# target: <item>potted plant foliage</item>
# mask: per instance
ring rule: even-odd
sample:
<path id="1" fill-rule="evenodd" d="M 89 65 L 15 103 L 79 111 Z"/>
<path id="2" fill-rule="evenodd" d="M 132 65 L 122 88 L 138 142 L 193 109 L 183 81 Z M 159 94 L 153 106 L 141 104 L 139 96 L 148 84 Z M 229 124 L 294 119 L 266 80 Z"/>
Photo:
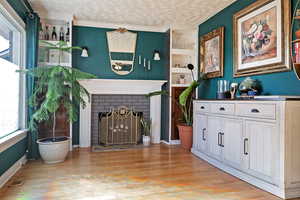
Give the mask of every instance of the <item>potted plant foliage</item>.
<path id="1" fill-rule="evenodd" d="M 194 80 L 193 80 L 191 84 L 180 94 L 178 103 L 176 100 L 175 102 L 180 108 L 182 112 L 182 121 L 181 123 L 177 125 L 177 127 L 179 131 L 179 135 L 182 148 L 190 150 L 192 146 L 193 130 L 192 126 L 193 124 L 193 114 L 192 109 L 193 95 L 196 90 L 200 85 L 202 81 L 206 79 L 206 78 L 205 74 L 201 73 L 200 74 L 198 81 Z M 164 91 L 159 91 L 153 92 L 147 95 L 149 97 L 157 95 L 168 95 L 168 92 L 163 90 Z M 171 98 L 172 99 L 170 95 L 169 98 Z"/>
<path id="2" fill-rule="evenodd" d="M 86 104 L 84 97 L 89 97 L 88 91 L 79 84 L 78 80 L 85 79 L 95 78 L 95 76 L 70 67 L 61 66 L 60 61 L 63 52 L 71 53 L 71 50 L 82 49 L 78 47 L 71 47 L 65 42 L 60 41 L 56 44 L 45 42 L 49 49 L 56 49 L 59 53 L 59 63 L 55 66 L 44 66 L 26 70 L 21 70 L 17 72 L 25 73 L 35 78 L 35 85 L 33 93 L 29 100 L 29 104 L 34 110 L 29 128 L 32 130 L 37 130 L 37 124 L 41 122 L 48 121 L 52 122 L 52 137 L 40 139 L 37 142 L 39 146 L 39 151 L 41 156 L 45 163 L 56 163 L 64 161 L 69 151 L 69 137 L 64 136 L 62 137 L 56 137 L 55 133 L 56 131 L 56 116 L 58 109 L 62 106 L 65 108 L 68 119 L 70 123 L 75 122 L 78 118 L 78 106 L 85 106 Z"/>
<path id="3" fill-rule="evenodd" d="M 146 120 L 142 117 L 140 121 L 143 128 L 143 135 L 142 139 L 144 147 L 145 146 L 150 146 L 151 140 L 151 120 Z"/>

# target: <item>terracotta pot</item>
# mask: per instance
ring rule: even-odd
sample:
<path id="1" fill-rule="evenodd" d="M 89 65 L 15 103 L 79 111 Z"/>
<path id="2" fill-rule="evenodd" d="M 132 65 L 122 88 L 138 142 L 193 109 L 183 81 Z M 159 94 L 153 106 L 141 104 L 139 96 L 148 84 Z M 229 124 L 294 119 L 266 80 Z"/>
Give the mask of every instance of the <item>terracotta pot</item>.
<path id="1" fill-rule="evenodd" d="M 179 131 L 179 135 L 181 143 L 181 147 L 187 150 L 190 150 L 192 146 L 193 130 L 192 126 L 182 125 L 177 125 Z"/>
<path id="2" fill-rule="evenodd" d="M 299 39 L 300 39 L 300 29 L 296 31 L 295 34 L 296 38 Z"/>

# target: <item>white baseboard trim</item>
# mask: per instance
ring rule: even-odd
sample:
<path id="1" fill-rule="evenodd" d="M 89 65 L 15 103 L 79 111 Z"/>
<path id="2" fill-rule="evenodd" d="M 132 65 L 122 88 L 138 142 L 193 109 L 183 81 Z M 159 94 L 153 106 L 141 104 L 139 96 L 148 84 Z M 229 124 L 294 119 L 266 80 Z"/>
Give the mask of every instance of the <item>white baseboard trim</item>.
<path id="1" fill-rule="evenodd" d="M 10 180 L 12 176 L 16 174 L 21 167 L 27 162 L 26 154 L 23 156 L 8 169 L 5 173 L 0 176 L 0 188 L 1 188 Z"/>
<path id="2" fill-rule="evenodd" d="M 170 145 L 170 143 L 164 140 L 162 140 L 159 142 L 165 144 Z"/>
<path id="3" fill-rule="evenodd" d="M 181 144 L 180 140 L 171 140 L 168 142 L 164 140 L 162 140 L 159 142 L 169 145 L 177 145 Z"/>
<path id="4" fill-rule="evenodd" d="M 73 145 L 73 148 L 79 148 L 79 145 Z"/>
<path id="5" fill-rule="evenodd" d="M 177 145 L 181 144 L 180 140 L 172 140 L 168 143 L 170 143 L 170 145 Z"/>

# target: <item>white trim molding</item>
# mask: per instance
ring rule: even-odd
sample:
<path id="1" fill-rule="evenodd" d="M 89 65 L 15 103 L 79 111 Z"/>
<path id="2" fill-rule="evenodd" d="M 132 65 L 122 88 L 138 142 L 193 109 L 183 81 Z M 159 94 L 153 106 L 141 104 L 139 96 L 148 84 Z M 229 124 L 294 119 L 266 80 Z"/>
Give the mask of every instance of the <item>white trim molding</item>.
<path id="1" fill-rule="evenodd" d="M 27 134 L 28 130 L 20 130 L 18 131 L 17 131 L 4 137 L 5 138 L 0 139 L 0 153 L 1 153 L 17 143 L 27 137 Z"/>
<path id="2" fill-rule="evenodd" d="M 79 81 L 82 86 L 87 89 L 90 94 L 103 94 L 134 95 L 145 95 L 155 91 L 160 91 L 163 84 L 167 82 L 166 80 L 136 80 L 114 79 L 90 79 Z M 151 126 L 152 131 L 151 140 L 152 143 L 160 143 L 161 125 L 161 96 L 158 95 L 150 97 L 150 117 L 152 121 Z M 79 146 L 82 148 L 91 146 L 91 102 L 88 102 L 85 108 L 80 107 L 80 127 Z"/>
<path id="3" fill-rule="evenodd" d="M 0 188 L 1 188 L 16 174 L 19 170 L 27 161 L 26 155 L 23 156 L 16 162 L 6 171 L 5 172 L 5 173 L 0 176 Z"/>
<path id="4" fill-rule="evenodd" d="M 76 26 L 97 27 L 95 28 L 107 28 L 112 29 L 125 28 L 129 30 L 137 31 L 156 32 L 166 32 L 169 28 L 169 26 L 149 26 L 135 25 L 123 24 L 119 24 L 103 23 L 95 21 L 78 20 L 74 20 L 73 25 Z"/>

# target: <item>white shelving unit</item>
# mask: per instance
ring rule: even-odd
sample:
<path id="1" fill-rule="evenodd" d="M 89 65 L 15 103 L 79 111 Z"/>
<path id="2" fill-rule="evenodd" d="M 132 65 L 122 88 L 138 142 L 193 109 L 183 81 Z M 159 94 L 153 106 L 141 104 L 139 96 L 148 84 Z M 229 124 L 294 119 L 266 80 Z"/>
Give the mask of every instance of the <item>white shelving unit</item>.
<path id="1" fill-rule="evenodd" d="M 176 29 L 170 29 L 170 71 L 169 78 L 170 76 L 169 92 L 172 97 L 172 88 L 179 87 L 188 87 L 193 80 L 194 75 L 196 81 L 198 77 L 198 57 L 197 53 L 198 47 L 198 27 L 193 29 L 186 29 L 182 30 Z M 172 132 L 172 103 L 173 103 L 171 99 L 169 99 L 169 144 L 178 144 L 180 140 L 172 140 L 171 136 Z M 188 64 L 194 64 L 193 76 L 192 73 L 187 67 Z M 180 81 L 180 77 L 184 77 L 185 81 Z"/>
<path id="2" fill-rule="evenodd" d="M 65 40 L 68 44 L 68 46 L 71 46 L 72 42 L 72 28 L 73 18 L 69 17 L 71 18 L 61 19 L 60 20 L 54 19 L 50 19 L 46 18 L 42 19 L 41 20 L 42 27 L 44 31 L 47 24 L 49 30 L 50 38 L 49 40 L 45 40 L 45 38 L 40 38 L 39 43 L 39 48 L 38 65 L 39 67 L 48 66 L 57 66 L 58 64 L 61 66 L 68 67 L 72 67 L 72 53 L 68 53 L 64 52 L 61 55 L 61 61 L 60 63 L 56 62 L 51 62 L 50 58 L 49 47 L 47 44 L 43 43 L 43 41 L 53 44 L 57 44 L 59 41 L 59 36 L 60 28 L 63 27 L 65 35 Z M 71 152 L 73 148 L 72 139 L 72 123 L 70 123 L 69 126 L 70 149 Z M 55 27 L 58 40 L 52 40 L 51 36 L 52 34 L 53 27 Z M 66 36 L 67 30 L 69 27 L 69 41 L 66 41 Z"/>

